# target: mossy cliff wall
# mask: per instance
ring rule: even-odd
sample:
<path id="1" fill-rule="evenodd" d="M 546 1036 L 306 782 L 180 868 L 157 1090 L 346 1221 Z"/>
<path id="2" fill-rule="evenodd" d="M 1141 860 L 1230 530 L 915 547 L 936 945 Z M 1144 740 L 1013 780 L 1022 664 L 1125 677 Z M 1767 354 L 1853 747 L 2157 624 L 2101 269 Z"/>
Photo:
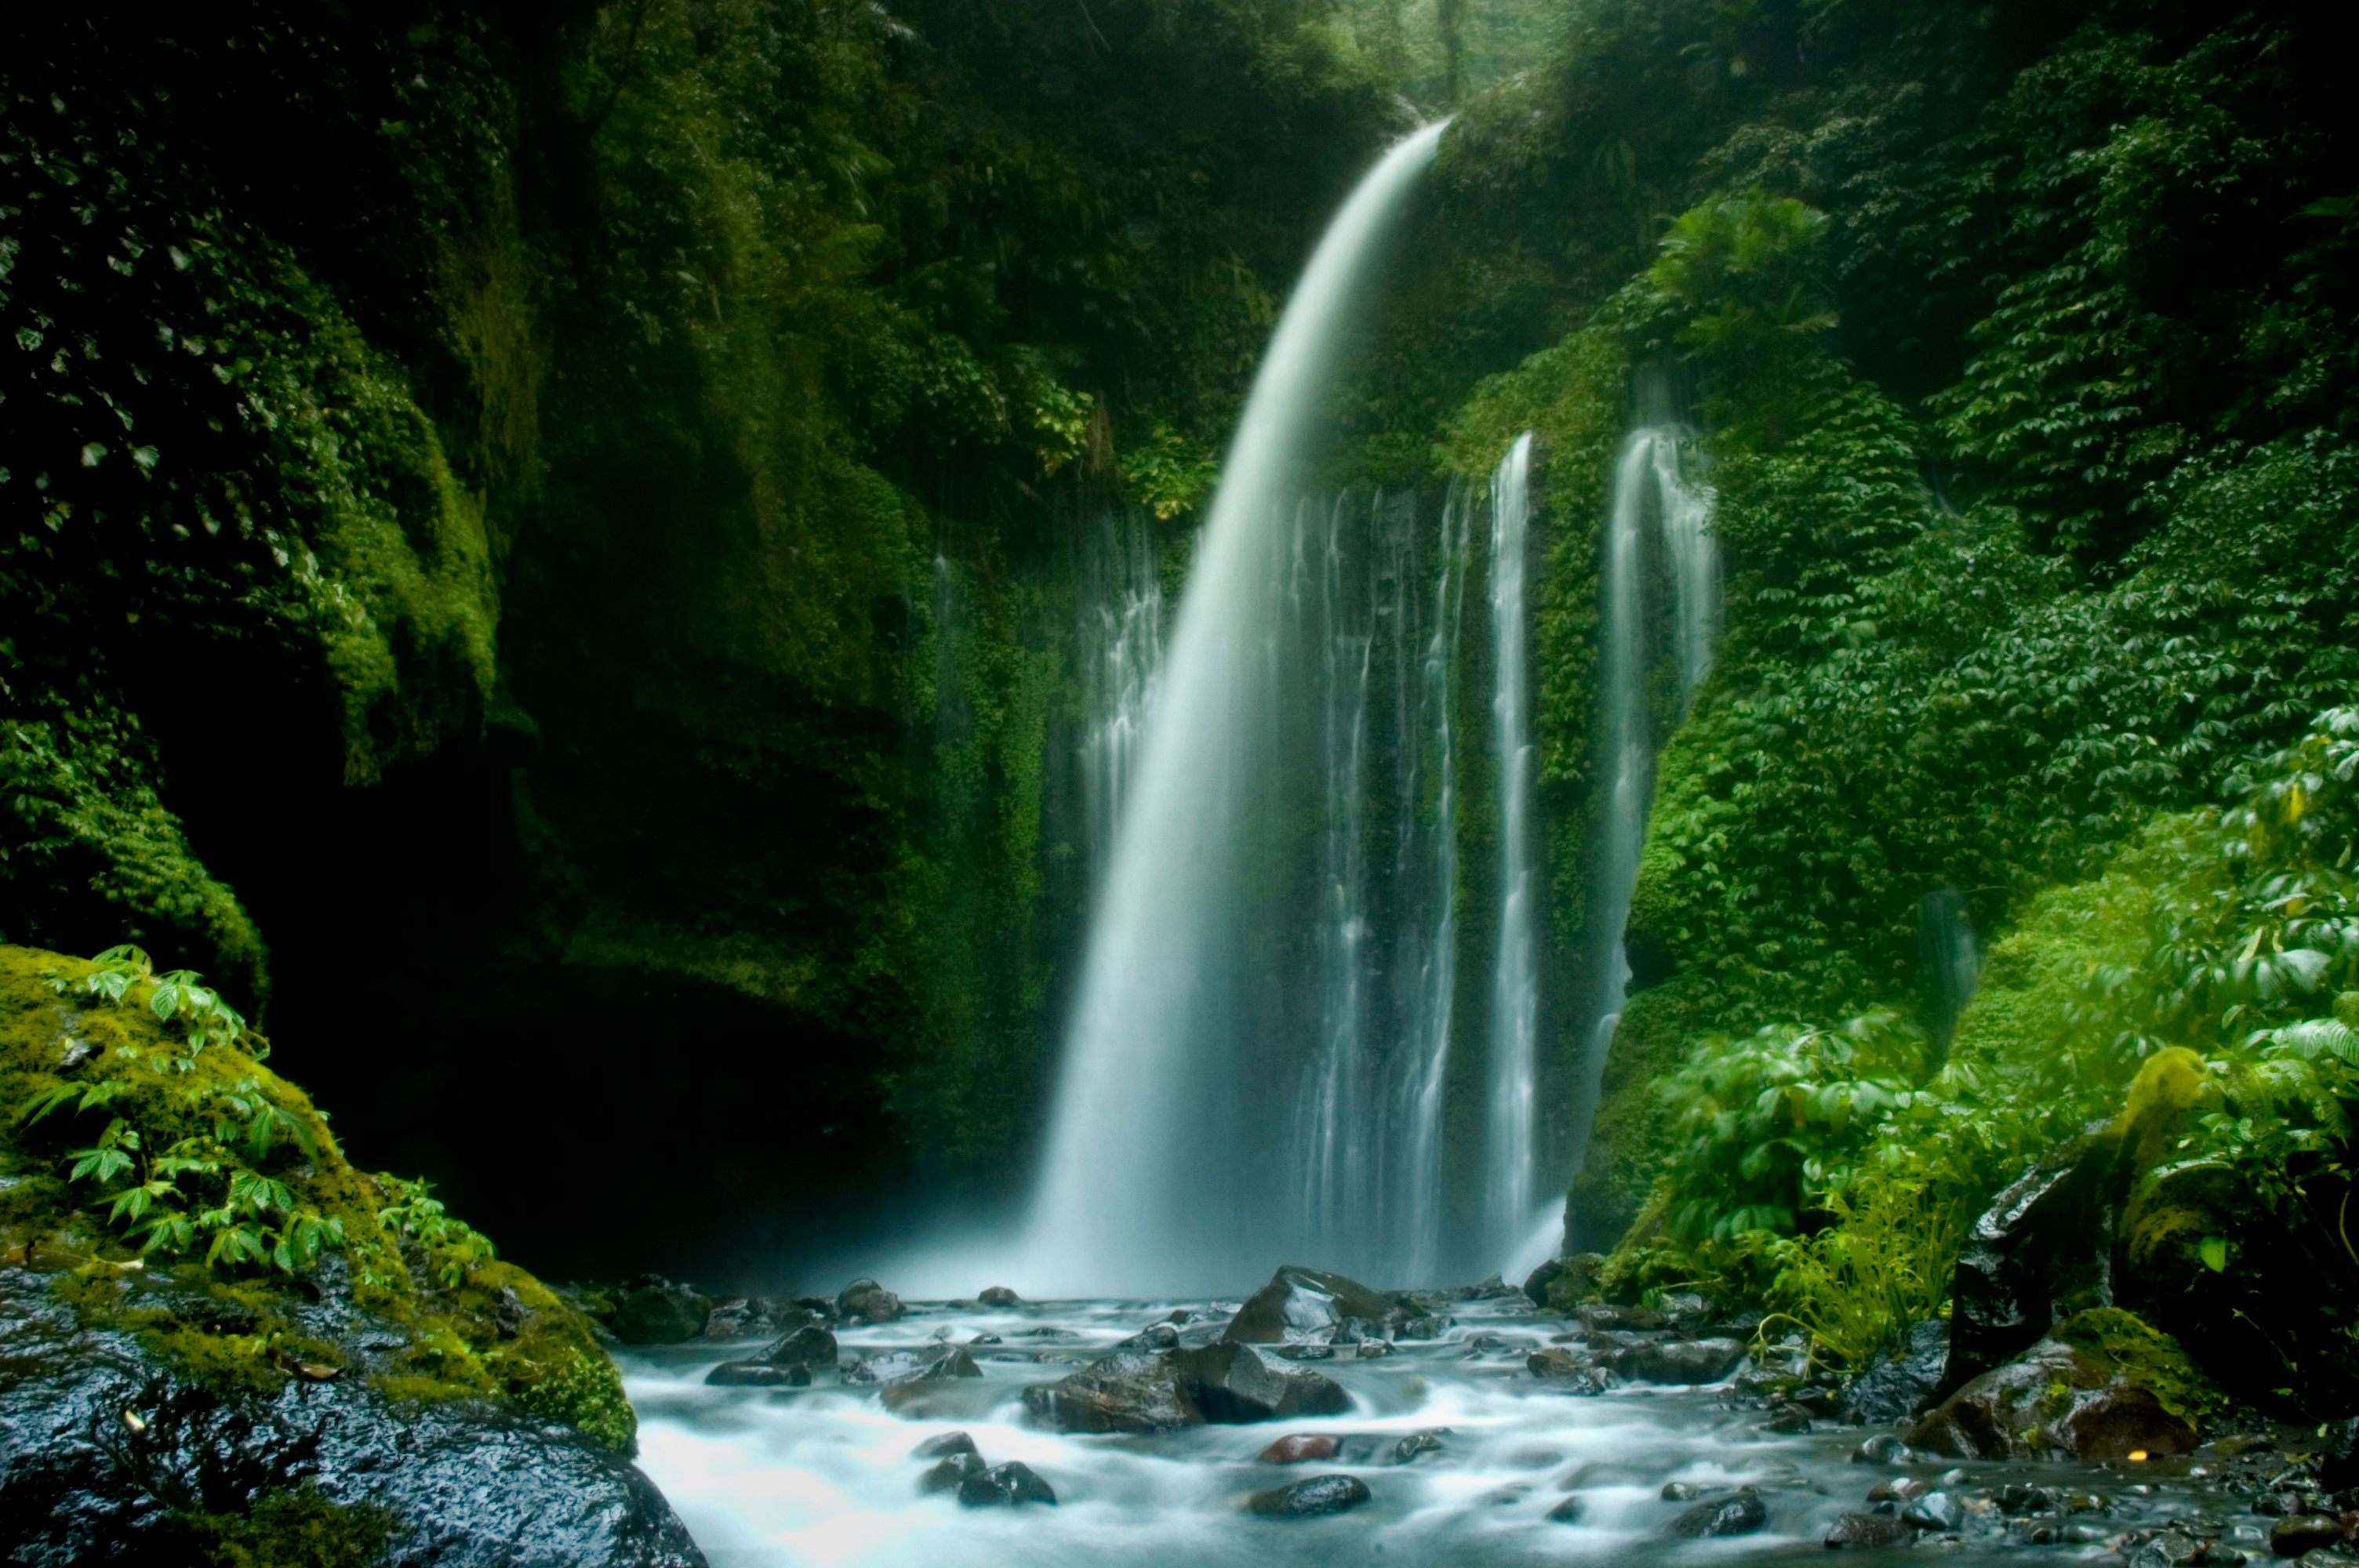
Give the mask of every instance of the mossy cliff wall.
<path id="1" fill-rule="evenodd" d="M 292 1042 L 293 1069 L 342 1103 L 375 1157 L 436 1173 L 488 1224 L 569 1268 L 697 1266 L 815 1247 L 909 1184 L 1000 1198 L 1022 1167 L 1083 879 L 1071 752 L 1080 538 L 1136 498 L 1180 542 L 1288 277 L 1399 111 L 1345 41 L 1268 0 L 1140 4 L 870 9 L 652 3 L 501 11 L 419 3 L 347 16 L 255 3 L 205 5 L 151 32 L 52 14 L 7 23 L 0 269 L 8 435 L 0 454 L 0 767 L 5 770 L 0 935 L 87 952 L 131 936 L 223 983 Z M 596 1169 L 598 1199 L 558 1209 L 512 1175 L 518 1165 Z M 459 1132 L 482 1118 L 513 1127 L 509 1144 Z"/>

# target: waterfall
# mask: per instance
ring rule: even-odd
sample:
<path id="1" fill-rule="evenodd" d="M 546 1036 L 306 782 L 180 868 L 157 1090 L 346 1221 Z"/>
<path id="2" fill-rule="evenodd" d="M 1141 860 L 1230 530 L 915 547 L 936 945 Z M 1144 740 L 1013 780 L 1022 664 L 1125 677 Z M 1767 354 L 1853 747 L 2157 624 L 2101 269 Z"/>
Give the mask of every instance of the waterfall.
<path id="1" fill-rule="evenodd" d="M 1493 989 L 1484 1215 L 1491 1230 L 1485 1255 L 1502 1256 L 1525 1237 L 1534 1210 L 1538 981 L 1535 930 L 1538 874 L 1532 822 L 1535 763 L 1527 633 L 1527 542 L 1532 435 L 1519 436 L 1491 478 L 1490 613 L 1495 641 L 1493 719 L 1499 761 L 1497 810 L 1501 888 L 1498 946 Z"/>
<path id="2" fill-rule="evenodd" d="M 1084 825 L 1093 881 L 1102 876 L 1111 860 L 1115 830 L 1160 676 L 1163 648 L 1163 608 L 1160 578 L 1152 531 L 1140 517 L 1116 513 L 1106 516 L 1099 552 L 1084 574 L 1085 595 L 1079 630 L 1085 717 L 1081 743 Z"/>
<path id="3" fill-rule="evenodd" d="M 1648 711 L 1647 687 L 1654 649 L 1661 647 L 1676 667 L 1680 709 L 1707 670 L 1722 622 L 1717 541 L 1707 532 L 1711 492 L 1688 478 L 1681 464 L 1686 438 L 1675 427 L 1642 427 L 1626 439 L 1616 464 L 1603 554 L 1601 703 L 1603 754 L 1611 777 L 1605 794 L 1595 879 L 1601 917 L 1593 929 L 1611 936 L 1600 943 L 1593 988 L 1599 1012 L 1582 1067 L 1575 1124 L 1584 1145 L 1610 1043 L 1626 996 L 1630 972 L 1625 937 L 1652 793 L 1658 737 L 1677 713 L 1659 720 Z M 1576 1169 L 1584 1151 L 1580 1145 L 1570 1151 L 1570 1166 Z M 1649 517 L 1658 549 L 1648 549 Z"/>
<path id="4" fill-rule="evenodd" d="M 1443 125 L 1435 124 L 1397 145 L 1363 180 L 1323 235 L 1275 332 L 1229 454 L 1165 654 L 1161 676 L 1132 768 L 1082 965 L 1024 1255 L 1027 1293 L 1235 1290 L 1251 1282 L 1288 1244 L 1303 1239 L 1306 1179 L 1288 1125 L 1301 1075 L 1287 1064 L 1300 1044 L 1287 1026 L 1288 954 L 1246 917 L 1288 872 L 1287 813 L 1271 788 L 1288 731 L 1276 677 L 1288 662 L 1277 581 L 1290 568 L 1286 510 L 1304 488 L 1301 464 L 1318 396 L 1350 328 L 1373 255 L 1437 146 Z"/>

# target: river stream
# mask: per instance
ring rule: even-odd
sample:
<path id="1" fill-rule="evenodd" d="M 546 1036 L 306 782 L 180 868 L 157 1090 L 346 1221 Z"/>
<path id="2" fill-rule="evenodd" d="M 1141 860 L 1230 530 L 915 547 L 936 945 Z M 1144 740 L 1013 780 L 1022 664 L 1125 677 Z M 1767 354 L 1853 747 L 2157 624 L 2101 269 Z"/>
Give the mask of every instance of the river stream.
<path id="1" fill-rule="evenodd" d="M 1343 1417 L 1197 1427 L 1160 1436 L 1060 1434 L 1025 1423 L 1022 1390 L 1063 1377 L 1143 1327 L 1204 1303 L 1100 1300 L 984 1309 L 966 1303 L 915 1303 L 899 1322 L 838 1330 L 846 1357 L 949 1339 L 973 1346 L 983 1377 L 943 1380 L 897 1416 L 870 1387 L 750 1388 L 705 1385 L 714 1365 L 758 1354 L 766 1341 L 702 1342 L 621 1351 L 627 1390 L 641 1417 L 641 1465 L 679 1509 L 714 1568 L 964 1567 L 1210 1568 L 1213 1565 L 1431 1563 L 1467 1568 L 1547 1563 L 1720 1563 L 1824 1555 L 1827 1530 L 1879 1481 L 1916 1476 L 1973 1501 L 1962 1530 L 1923 1534 L 1915 1544 L 1973 1561 L 2124 1563 L 2141 1537 L 2175 1518 L 2205 1521 L 2219 1562 L 2235 1549 L 2267 1559 L 2267 1525 L 2232 1488 L 2236 1466 L 2203 1454 L 2118 1467 L 2008 1462 L 1948 1463 L 1869 1465 L 1852 1459 L 1867 1431 L 1824 1422 L 1810 1433 L 1773 1433 L 1726 1389 L 1629 1385 L 1584 1398 L 1526 1371 L 1525 1357 L 1572 1325 L 1512 1298 L 1459 1303 L 1442 1336 L 1370 1359 L 1341 1353 L 1306 1365 L 1343 1383 L 1354 1407 Z M 950 1494 L 920 1497 L 919 1444 L 953 1430 L 969 1433 L 986 1462 L 1023 1461 L 1055 1488 L 1057 1507 L 964 1508 Z M 1387 1441 L 1437 1430 L 1440 1445 L 1406 1463 L 1273 1465 L 1256 1455 L 1288 1433 L 1384 1434 Z M 1767 1519 L 1755 1533 L 1686 1541 L 1663 1533 L 1689 1503 L 1665 1498 L 1673 1482 L 1701 1490 L 1756 1487 Z M 1245 1508 L 1253 1494 L 1322 1472 L 1358 1476 L 1373 1495 L 1358 1508 L 1329 1518 L 1265 1519 Z M 2080 1493 L 2078 1512 L 2011 1519 L 1984 1498 L 2013 1481 Z M 1848 1552 L 1871 1563 L 1896 1560 L 1908 1546 Z M 1581 1498 L 1576 1523 L 1549 1519 L 1571 1493 Z"/>

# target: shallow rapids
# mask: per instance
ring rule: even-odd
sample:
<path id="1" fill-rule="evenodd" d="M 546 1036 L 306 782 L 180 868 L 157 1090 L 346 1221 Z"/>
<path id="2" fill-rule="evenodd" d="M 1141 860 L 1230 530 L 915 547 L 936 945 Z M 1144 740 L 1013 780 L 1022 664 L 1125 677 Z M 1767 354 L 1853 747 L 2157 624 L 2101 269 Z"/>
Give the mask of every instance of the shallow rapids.
<path id="1" fill-rule="evenodd" d="M 1525 1356 L 1569 1325 L 1510 1301 L 1461 1303 L 1444 1336 L 1374 1360 L 1338 1357 L 1305 1364 L 1343 1383 L 1355 1406 L 1346 1417 L 1197 1428 L 1163 1436 L 1066 1435 L 1025 1425 L 1019 1396 L 1027 1385 L 1058 1379 L 1187 1302 L 1040 1303 L 1006 1310 L 917 1303 L 901 1322 L 838 1331 L 847 1354 L 995 1335 L 1003 1343 L 973 1348 L 984 1377 L 931 1385 L 919 1408 L 889 1414 L 874 1388 L 759 1389 L 705 1386 L 713 1365 L 756 1352 L 764 1341 L 705 1342 L 621 1352 L 627 1389 L 641 1418 L 641 1464 L 684 1518 L 714 1568 L 1201 1568 L 1259 1563 L 1514 1565 L 1546 1563 L 1712 1563 L 1824 1554 L 1827 1529 L 1886 1477 L 1941 1475 L 1946 1464 L 1883 1465 L 1850 1462 L 1866 1431 L 1827 1424 L 1808 1434 L 1769 1434 L 1761 1411 L 1733 1408 L 1721 1390 L 1631 1386 L 1592 1398 L 1569 1394 L 1525 1370 Z M 2073 1516 L 2062 1544 L 2028 1546 L 1993 1517 L 1945 1552 L 1973 1561 L 2124 1563 L 2110 1542 L 2177 1516 L 2209 1515 L 2227 1544 L 2267 1557 L 2265 1525 L 2217 1486 L 2202 1456 L 2125 1468 L 1998 1462 L 1965 1465 L 1951 1488 L 1983 1492 L 2017 1479 L 2096 1494 L 2107 1508 Z M 967 1509 L 949 1495 L 919 1496 L 919 1444 L 956 1429 L 968 1432 L 989 1464 L 1022 1460 L 1054 1487 L 1059 1506 Z M 1407 1464 L 1264 1464 L 1255 1456 L 1276 1437 L 1296 1432 L 1406 1434 L 1441 1427 L 1442 1446 Z M 1715 1540 L 1666 1540 L 1663 1528 L 1688 1505 L 1663 1498 L 1666 1483 L 1758 1487 L 1768 1519 L 1759 1533 Z M 1271 1520 L 1245 1511 L 1248 1495 L 1312 1475 L 1341 1472 L 1364 1480 L 1372 1500 L 1335 1517 Z M 1573 1492 L 1583 1499 L 1577 1524 L 1545 1517 Z M 1848 1560 L 1897 1561 L 1904 1548 L 1846 1554 Z"/>

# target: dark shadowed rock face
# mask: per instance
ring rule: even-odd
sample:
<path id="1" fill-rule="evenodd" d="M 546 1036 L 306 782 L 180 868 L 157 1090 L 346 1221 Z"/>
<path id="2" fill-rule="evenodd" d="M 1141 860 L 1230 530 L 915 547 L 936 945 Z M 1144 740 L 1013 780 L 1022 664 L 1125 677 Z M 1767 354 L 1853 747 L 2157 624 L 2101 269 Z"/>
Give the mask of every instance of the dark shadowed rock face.
<path id="1" fill-rule="evenodd" d="M 873 1280 L 863 1278 L 853 1281 L 841 1292 L 833 1305 L 841 1321 L 876 1323 L 896 1321 L 905 1315 L 907 1309 L 899 1297 Z"/>
<path id="2" fill-rule="evenodd" d="M 607 1326 L 624 1344 L 641 1345 L 679 1343 L 703 1336 L 714 1308 L 712 1299 L 688 1287 L 651 1273 L 635 1278 L 617 1295 Z"/>
<path id="3" fill-rule="evenodd" d="M 1959 1458 L 2023 1457 L 2061 1454 L 2086 1459 L 2120 1459 L 2139 1451 L 2157 1455 L 2188 1452 L 2195 1446 L 2196 1433 L 2165 1408 L 2152 1392 L 2100 1366 L 2074 1346 L 2051 1339 L 2038 1342 L 2021 1359 L 1976 1377 L 1916 1425 L 1906 1436 L 1908 1446 Z"/>
<path id="4" fill-rule="evenodd" d="M 1275 1419 L 1344 1413 L 1351 1402 L 1341 1386 L 1320 1373 L 1272 1368 L 1252 1346 L 1224 1343 L 1196 1348 L 1176 1347 L 1167 1336 L 1141 1336 L 1058 1383 L 1027 1388 L 1023 1400 L 1034 1422 L 1066 1432 L 1167 1432 L 1201 1424 L 1239 1424 Z"/>
<path id="5" fill-rule="evenodd" d="M 2031 1346 L 2063 1315 L 2106 1303 L 2120 1186 L 2117 1141 L 2098 1122 L 2036 1164 L 1996 1197 L 1968 1235 L 1954 1274 L 1948 1355 L 1940 1391 L 1945 1395 Z"/>
<path id="6" fill-rule="evenodd" d="M 397 1518 L 389 1563 L 450 1568 L 702 1568 L 704 1559 L 667 1502 L 634 1465 L 568 1427 L 544 1424 L 509 1408 L 466 1400 L 396 1408 L 359 1375 L 371 1339 L 403 1343 L 399 1331 L 334 1296 L 300 1311 L 303 1332 L 354 1347 L 355 1373 L 326 1381 L 289 1380 L 275 1393 L 208 1390 L 168 1366 L 126 1331 L 82 1325 L 48 1278 L 11 1269 L 0 1273 L 0 1530 L 18 1565 L 53 1568 L 169 1553 L 169 1516 L 177 1509 L 242 1513 L 265 1495 L 308 1485 L 333 1504 L 380 1506 Z"/>
<path id="7" fill-rule="evenodd" d="M 1943 1379 L 1948 1353 L 1949 1325 L 1940 1319 L 1930 1319 L 1911 1325 L 1900 1346 L 1879 1352 L 1843 1394 L 1843 1408 L 1847 1419 L 1865 1425 L 1883 1425 L 1919 1415 L 1932 1404 Z"/>

